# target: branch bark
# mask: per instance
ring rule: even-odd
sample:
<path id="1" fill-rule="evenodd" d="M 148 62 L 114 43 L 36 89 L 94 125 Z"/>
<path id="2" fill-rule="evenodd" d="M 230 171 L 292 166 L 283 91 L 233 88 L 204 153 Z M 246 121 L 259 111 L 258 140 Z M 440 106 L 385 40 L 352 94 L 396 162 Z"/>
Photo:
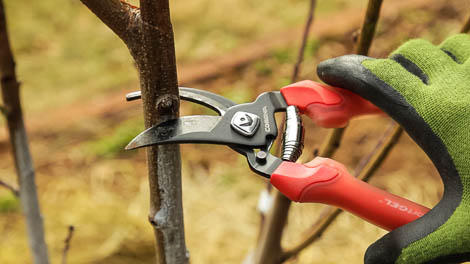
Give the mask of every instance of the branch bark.
<path id="1" fill-rule="evenodd" d="M 64 241 L 64 247 L 62 253 L 62 264 L 66 264 L 67 262 L 67 256 L 70 249 L 71 241 L 74 233 L 75 227 L 72 225 L 71 224 L 68 228 L 68 232 L 65 240 Z"/>
<path id="2" fill-rule="evenodd" d="M 0 186 L 2 186 L 12 192 L 13 195 L 19 198 L 20 194 L 18 189 L 17 189 L 11 185 L 7 183 L 2 180 L 0 180 Z"/>
<path id="3" fill-rule="evenodd" d="M 32 252 L 34 264 L 45 264 L 49 263 L 47 246 L 45 240 L 43 221 L 40 210 L 35 181 L 35 173 L 29 149 L 27 135 L 24 124 L 20 100 L 19 89 L 20 85 L 17 80 L 14 60 L 8 37 L 3 1 L 0 0 L 0 80 L 4 107 L 16 171 L 18 177 L 20 197 L 24 215 L 25 214 L 29 245 Z"/>
<path id="4" fill-rule="evenodd" d="M 79 0 L 85 5 L 105 24 L 127 44 L 132 42 L 132 39 L 138 35 L 138 26 L 140 19 L 139 9 L 123 1 L 117 0 Z"/>
<path id="5" fill-rule="evenodd" d="M 356 53 L 360 55 L 367 55 L 373 39 L 375 32 L 376 27 L 380 13 L 381 6 L 383 0 L 369 0 L 367 9 L 364 21 L 362 26 L 361 31 L 358 42 L 356 48 Z M 326 157 L 331 157 L 336 151 L 339 147 L 346 127 L 342 128 L 338 128 L 332 129 L 328 135 L 326 140 L 319 153 L 319 156 Z"/>
<path id="6" fill-rule="evenodd" d="M 165 120 L 177 118 L 179 114 L 179 104 L 178 85 L 173 33 L 168 0 L 140 0 L 140 10 L 117 0 L 80 0 L 88 7 L 124 41 L 135 61 L 138 69 L 143 103 L 143 111 L 146 129 Z M 180 151 L 178 145 L 166 145 L 147 147 L 147 158 L 150 192 L 150 201 L 149 220 L 153 227 L 156 240 L 156 263 L 188 263 L 188 257 L 185 242 L 182 204 Z M 118 14 L 116 19 L 113 14 Z"/>
<path id="7" fill-rule="evenodd" d="M 366 55 L 369 53 L 369 49 L 371 45 L 375 32 L 377 23 L 380 15 L 380 11 L 382 4 L 383 0 L 369 0 L 364 22 L 362 26 L 360 37 L 356 47 L 356 53 L 360 55 Z"/>

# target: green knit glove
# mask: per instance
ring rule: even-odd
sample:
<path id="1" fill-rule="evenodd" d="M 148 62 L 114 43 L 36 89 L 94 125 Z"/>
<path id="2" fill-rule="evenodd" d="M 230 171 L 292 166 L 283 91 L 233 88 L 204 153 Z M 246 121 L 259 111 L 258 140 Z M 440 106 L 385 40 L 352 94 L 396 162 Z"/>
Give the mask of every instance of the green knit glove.
<path id="1" fill-rule="evenodd" d="M 328 84 L 344 88 L 356 93 L 375 104 L 397 121 L 430 157 L 439 172 L 444 184 L 444 194 L 442 200 L 427 214 L 415 221 L 390 232 L 369 247 L 365 256 L 365 264 L 406 263 L 456 263 L 470 260 L 470 58 L 470 35 L 460 34 L 450 37 L 437 47 L 427 41 L 419 39 L 407 42 L 392 53 L 388 59 L 374 59 L 362 56 L 350 55 L 328 60 L 319 64 L 317 71 L 320 78 Z"/>

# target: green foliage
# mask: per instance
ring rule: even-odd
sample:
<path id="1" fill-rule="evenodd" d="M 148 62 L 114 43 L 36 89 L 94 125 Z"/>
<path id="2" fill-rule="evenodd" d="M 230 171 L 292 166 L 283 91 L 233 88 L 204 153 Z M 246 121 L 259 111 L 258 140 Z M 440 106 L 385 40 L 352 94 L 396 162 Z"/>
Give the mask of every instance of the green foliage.
<path id="1" fill-rule="evenodd" d="M 0 213 L 5 213 L 14 212 L 18 211 L 19 207 L 19 199 L 10 192 L 7 193 L 7 194 L 0 196 Z"/>
<path id="2" fill-rule="evenodd" d="M 88 143 L 87 149 L 93 154 L 100 157 L 110 158 L 125 152 L 125 146 L 136 136 L 143 131 L 144 127 L 140 118 L 139 121 L 135 120 L 130 120 L 120 125 L 112 131 L 107 135 L 95 140 Z"/>

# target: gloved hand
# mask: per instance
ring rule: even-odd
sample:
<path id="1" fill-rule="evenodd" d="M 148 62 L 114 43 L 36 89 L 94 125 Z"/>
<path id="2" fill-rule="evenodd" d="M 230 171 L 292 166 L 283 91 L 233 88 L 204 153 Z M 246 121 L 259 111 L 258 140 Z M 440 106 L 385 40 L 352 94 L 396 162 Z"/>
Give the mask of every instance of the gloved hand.
<path id="1" fill-rule="evenodd" d="M 470 35 L 460 34 L 447 39 L 437 47 L 424 40 L 411 40 L 400 47 L 387 59 L 377 59 L 356 55 L 348 55 L 324 61 L 318 65 L 318 76 L 328 84 L 349 90 L 363 97 L 379 107 L 398 122 L 427 154 L 437 168 L 444 183 L 444 192 L 442 200 L 427 214 L 415 221 L 394 230 L 383 237 L 370 246 L 365 255 L 365 264 L 408 263 L 454 263 L 470 260 L 470 58 Z"/>

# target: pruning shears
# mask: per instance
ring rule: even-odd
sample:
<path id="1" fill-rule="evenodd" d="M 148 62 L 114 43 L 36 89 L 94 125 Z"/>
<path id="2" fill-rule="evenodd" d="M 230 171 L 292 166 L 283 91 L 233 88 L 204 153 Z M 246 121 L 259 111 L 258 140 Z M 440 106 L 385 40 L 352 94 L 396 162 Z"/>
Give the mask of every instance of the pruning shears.
<path id="1" fill-rule="evenodd" d="M 392 230 L 416 219 L 425 214 L 429 209 L 406 199 L 392 194 L 361 181 L 350 175 L 344 165 L 331 159 L 317 157 L 308 164 L 294 163 L 302 152 L 304 130 L 302 124 L 301 114 L 307 115 L 318 125 L 325 127 L 343 127 L 354 116 L 381 112 L 377 107 L 355 94 L 346 90 L 329 86 L 311 81 L 303 81 L 283 87 L 280 91 L 264 92 L 252 103 L 237 104 L 222 96 L 206 91 L 190 88 L 179 87 L 180 98 L 205 106 L 217 112 L 218 116 L 212 115 L 184 116 L 177 119 L 169 120 L 147 129 L 133 139 L 125 149 L 133 149 L 158 144 L 200 143 L 226 145 L 246 157 L 250 168 L 256 173 L 269 179 L 273 186 L 290 199 L 297 202 L 313 202 L 327 204 L 339 207 L 356 215 L 373 224 L 388 230 Z M 282 154 L 279 158 L 271 154 L 270 150 L 278 135 L 278 130 L 274 114 L 281 111 L 286 113 L 285 127 L 283 133 Z M 128 101 L 140 99 L 140 91 L 126 95 Z"/>

